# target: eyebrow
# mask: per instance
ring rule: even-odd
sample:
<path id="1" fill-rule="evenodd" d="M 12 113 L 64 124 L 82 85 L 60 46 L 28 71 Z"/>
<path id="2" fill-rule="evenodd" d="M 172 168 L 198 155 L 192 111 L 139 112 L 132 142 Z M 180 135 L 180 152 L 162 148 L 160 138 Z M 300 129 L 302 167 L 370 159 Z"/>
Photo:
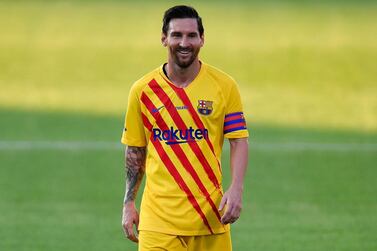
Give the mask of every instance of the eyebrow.
<path id="1" fill-rule="evenodd" d="M 173 31 L 169 34 L 174 35 L 180 35 L 183 33 L 179 31 Z M 198 35 L 198 33 L 196 32 L 190 32 L 187 34 L 191 36 L 194 35 Z"/>

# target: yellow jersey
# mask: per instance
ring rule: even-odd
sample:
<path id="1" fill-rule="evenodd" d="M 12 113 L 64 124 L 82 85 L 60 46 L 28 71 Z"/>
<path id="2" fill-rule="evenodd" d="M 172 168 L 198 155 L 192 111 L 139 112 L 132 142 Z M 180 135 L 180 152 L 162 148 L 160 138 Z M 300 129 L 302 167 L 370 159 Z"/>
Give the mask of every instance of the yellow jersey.
<path id="1" fill-rule="evenodd" d="M 163 65 L 143 77 L 132 86 L 130 91 L 124 129 L 121 142 L 127 145 L 147 148 L 146 165 L 146 181 L 141 204 L 139 230 L 145 230 L 177 235 L 203 235 L 227 232 L 230 226 L 220 223 L 221 215 L 218 208 L 223 195 L 222 185 L 221 156 L 224 138 L 243 138 L 248 136 L 239 90 L 235 81 L 225 73 L 203 62 L 200 71 L 194 80 L 186 88 L 180 88 L 172 84 L 164 73 Z"/>

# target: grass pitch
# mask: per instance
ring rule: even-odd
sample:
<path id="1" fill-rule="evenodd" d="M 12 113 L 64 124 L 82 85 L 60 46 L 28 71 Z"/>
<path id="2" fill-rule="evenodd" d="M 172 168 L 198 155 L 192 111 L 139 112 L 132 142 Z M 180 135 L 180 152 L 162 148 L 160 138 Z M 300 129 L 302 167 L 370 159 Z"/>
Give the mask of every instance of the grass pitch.
<path id="1" fill-rule="evenodd" d="M 121 146 L 95 149 L 43 146 L 12 148 L 19 140 L 37 143 L 41 141 L 48 142 L 118 142 L 123 118 L 119 117 L 76 114 L 30 112 L 9 110 L 1 110 L 0 115 L 3 120 L 1 138 L 8 140 L 8 147 L 0 145 L 0 188 L 2 192 L 0 207 L 0 246 L 2 250 L 135 250 L 136 246 L 125 239 L 121 231 L 120 218 L 123 194 L 123 155 Z M 374 164 L 376 160 L 377 134 L 342 132 L 293 128 L 276 128 L 264 126 L 254 126 L 252 132 L 254 136 L 250 150 L 250 167 L 245 182 L 244 206 L 242 217 L 232 228 L 234 250 L 375 250 L 376 246 L 377 220 L 375 212 L 377 208 Z M 228 151 L 225 146 L 223 161 L 226 188 L 229 183 Z M 306 141 L 307 148 L 288 146 Z M 330 149 L 323 148 L 326 144 L 335 143 Z M 344 149 L 348 145 L 353 147 Z"/>
<path id="2" fill-rule="evenodd" d="M 350 250 L 376 250 L 377 220 L 377 188 L 375 184 L 377 153 L 376 83 L 375 64 L 377 57 L 376 35 L 377 9 L 373 3 L 321 4 L 250 4 L 246 1 L 233 4 L 197 2 L 196 6 L 203 17 L 206 31 L 206 44 L 202 51 L 202 59 L 227 71 L 240 83 L 251 134 L 250 166 L 245 183 L 244 207 L 241 219 L 232 228 L 233 250 Z M 90 1 L 72 2 L 31 1 L 12 2 L 0 2 L 0 250 L 136 250 L 136 246 L 123 238 L 120 221 L 124 184 L 122 146 L 108 147 L 100 143 L 118 144 L 121 133 L 128 89 L 132 82 L 164 61 L 166 53 L 159 43 L 161 15 L 173 2 L 141 4 L 134 3 Z M 97 148 L 56 146 L 60 142 L 87 142 L 101 145 Z M 223 157 L 225 188 L 229 183 L 229 161 L 226 146 Z"/>

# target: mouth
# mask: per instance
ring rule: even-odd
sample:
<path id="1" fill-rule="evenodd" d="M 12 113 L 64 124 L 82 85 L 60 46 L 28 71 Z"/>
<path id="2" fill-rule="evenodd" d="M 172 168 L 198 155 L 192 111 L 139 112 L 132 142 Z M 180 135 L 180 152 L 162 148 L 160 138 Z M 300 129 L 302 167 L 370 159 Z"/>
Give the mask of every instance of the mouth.
<path id="1" fill-rule="evenodd" d="M 178 53 L 182 55 L 186 55 L 185 56 L 190 54 L 191 52 L 191 50 L 183 49 L 185 50 L 177 50 Z"/>

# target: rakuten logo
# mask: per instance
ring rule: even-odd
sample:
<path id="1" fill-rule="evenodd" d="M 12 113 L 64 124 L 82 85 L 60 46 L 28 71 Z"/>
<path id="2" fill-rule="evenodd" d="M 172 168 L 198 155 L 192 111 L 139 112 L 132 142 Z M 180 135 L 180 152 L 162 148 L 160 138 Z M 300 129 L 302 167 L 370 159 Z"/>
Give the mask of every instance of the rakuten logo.
<path id="1" fill-rule="evenodd" d="M 152 130 L 153 136 L 153 140 L 165 141 L 166 144 L 170 145 L 174 144 L 178 144 L 192 142 L 202 139 L 208 139 L 208 130 L 206 129 L 195 129 L 191 127 L 185 130 L 175 129 L 171 126 L 169 130 L 162 130 L 157 128 L 153 128 Z"/>

